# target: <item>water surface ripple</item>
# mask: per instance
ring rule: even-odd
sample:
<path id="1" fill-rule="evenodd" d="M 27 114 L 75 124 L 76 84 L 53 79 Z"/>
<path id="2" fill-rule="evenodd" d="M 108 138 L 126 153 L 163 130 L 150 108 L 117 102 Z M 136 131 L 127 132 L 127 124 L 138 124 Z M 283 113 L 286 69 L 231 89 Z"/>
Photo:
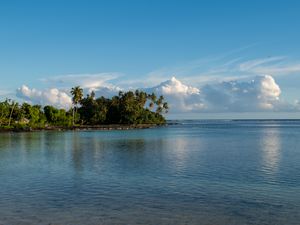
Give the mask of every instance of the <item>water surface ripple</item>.
<path id="1" fill-rule="evenodd" d="M 155 129 L 119 131 L 65 132 L 0 133 L 0 225 L 49 225 L 69 225 L 83 224 L 87 225 L 104 224 L 194 224 L 217 225 L 225 224 L 236 225 L 248 224 L 267 225 L 299 225 L 300 217 L 300 121 L 217 121 L 183 121 L 179 124 Z"/>

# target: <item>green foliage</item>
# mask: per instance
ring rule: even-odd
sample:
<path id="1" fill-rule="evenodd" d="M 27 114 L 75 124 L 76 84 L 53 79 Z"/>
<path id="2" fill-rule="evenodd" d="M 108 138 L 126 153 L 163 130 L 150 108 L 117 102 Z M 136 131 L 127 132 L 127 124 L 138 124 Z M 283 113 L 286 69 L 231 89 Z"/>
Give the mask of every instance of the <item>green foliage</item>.
<path id="1" fill-rule="evenodd" d="M 23 117 L 21 122 L 25 123 L 29 123 L 27 124 L 32 127 L 38 126 L 37 127 L 45 126 L 44 125 L 46 122 L 46 118 L 42 110 L 40 105 L 35 105 L 31 106 L 31 105 L 27 103 L 23 103 L 21 107 Z"/>
<path id="2" fill-rule="evenodd" d="M 37 105 L 33 105 L 33 106 L 27 103 L 24 103 L 21 105 L 13 101 L 9 100 L 5 100 L 4 102 L 0 102 L 0 126 L 1 128 L 5 127 L 10 128 L 32 127 L 40 127 L 44 126 L 46 119 L 44 113 L 41 109 L 41 106 Z"/>
<path id="3" fill-rule="evenodd" d="M 72 115 L 64 110 L 65 109 L 58 109 L 52 106 L 45 106 L 44 108 L 44 112 L 46 119 L 48 125 L 65 126 L 70 126 L 72 123 Z"/>
<path id="4" fill-rule="evenodd" d="M 95 93 L 93 92 L 84 98 L 83 97 L 81 88 L 79 86 L 72 88 L 71 92 L 73 96 L 73 108 L 68 111 L 56 108 L 48 105 L 43 108 L 39 105 L 31 105 L 25 102 L 21 105 L 14 101 L 8 99 L 0 103 L 0 128 L 14 128 L 20 130 L 35 128 L 43 128 L 47 126 L 59 126 L 68 127 L 76 124 L 81 125 L 122 124 L 164 124 L 165 120 L 163 114 L 168 112 L 168 104 L 164 100 L 163 96 L 158 97 L 153 93 L 149 95 L 142 91 L 137 90 L 135 91 L 121 92 L 117 95 L 109 99 L 104 97 L 95 98 Z"/>
<path id="5" fill-rule="evenodd" d="M 115 96 L 110 99 L 102 97 L 95 99 L 94 94 L 88 95 L 80 101 L 81 106 L 78 111 L 83 124 L 93 125 L 106 124 L 161 124 L 165 123 L 165 119 L 162 115 L 162 113 L 166 113 L 168 109 L 168 105 L 164 100 L 163 96 L 161 96 L 157 99 L 156 95 L 153 93 L 150 95 L 141 91 L 137 90 L 134 92 L 130 91 L 126 92 L 119 92 L 118 96 Z M 149 108 L 144 107 L 150 100 Z M 154 107 L 156 106 L 155 112 L 151 111 Z"/>
<path id="6" fill-rule="evenodd" d="M 0 102 L 0 127 L 4 126 L 8 124 L 8 120 L 10 113 L 10 105 L 8 101 L 8 100 L 3 101 L 5 102 Z"/>

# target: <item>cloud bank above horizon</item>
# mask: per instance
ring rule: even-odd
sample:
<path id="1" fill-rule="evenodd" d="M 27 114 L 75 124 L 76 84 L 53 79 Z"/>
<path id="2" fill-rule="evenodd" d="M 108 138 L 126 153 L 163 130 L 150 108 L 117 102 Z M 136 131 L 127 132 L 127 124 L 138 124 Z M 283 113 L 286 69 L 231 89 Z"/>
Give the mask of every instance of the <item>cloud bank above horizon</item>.
<path id="1" fill-rule="evenodd" d="M 296 99 L 294 103 L 283 101 L 280 96 L 282 91 L 272 76 L 268 75 L 262 76 L 254 76 L 246 80 L 243 78 L 205 84 L 197 87 L 187 85 L 174 77 L 150 88 L 137 88 L 150 93 L 154 92 L 158 95 L 163 95 L 170 105 L 170 113 L 191 113 L 210 112 L 214 113 L 233 112 L 290 112 L 299 110 L 299 103 Z M 64 76 L 60 78 L 60 82 L 65 84 L 63 88 L 53 88 L 42 90 L 38 90 L 24 85 L 17 89 L 17 97 L 23 100 L 34 104 L 47 105 L 53 105 L 57 107 L 68 109 L 72 105 L 71 97 L 67 89 L 68 79 L 72 79 L 67 76 L 65 80 Z M 78 83 L 83 87 L 85 94 L 95 91 L 97 97 L 103 96 L 110 97 L 116 94 L 121 90 L 126 91 L 131 88 L 124 89 L 108 82 L 116 77 L 112 76 L 104 76 L 106 77 L 88 75 L 90 76 L 80 76 L 81 82 Z M 88 82 L 83 78 L 90 79 L 91 77 L 95 78 Z"/>
<path id="2" fill-rule="evenodd" d="M 26 85 L 22 85 L 21 87 L 16 90 L 16 96 L 25 101 L 34 104 L 42 105 L 43 106 L 48 105 L 52 105 L 59 108 L 62 108 L 66 109 L 70 108 L 72 104 L 72 100 L 70 96 L 64 91 L 60 90 L 56 88 L 53 88 L 45 90 L 38 90 L 33 88 L 31 89 L 27 86 Z"/>

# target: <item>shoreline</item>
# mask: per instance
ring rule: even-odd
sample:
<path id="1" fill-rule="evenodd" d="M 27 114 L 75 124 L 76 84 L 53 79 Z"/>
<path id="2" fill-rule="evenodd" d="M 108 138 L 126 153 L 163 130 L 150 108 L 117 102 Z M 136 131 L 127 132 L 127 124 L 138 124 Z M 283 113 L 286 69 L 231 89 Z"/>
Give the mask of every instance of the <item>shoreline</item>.
<path id="1" fill-rule="evenodd" d="M 83 131 L 104 130 L 124 130 L 143 129 L 147 129 L 164 126 L 166 126 L 169 124 L 138 124 L 134 125 L 118 124 L 107 124 L 105 125 L 85 125 L 68 127 L 60 126 L 50 126 L 42 128 L 34 128 L 30 127 L 18 128 L 0 128 L 0 133 L 11 132 L 29 132 L 48 131 Z"/>

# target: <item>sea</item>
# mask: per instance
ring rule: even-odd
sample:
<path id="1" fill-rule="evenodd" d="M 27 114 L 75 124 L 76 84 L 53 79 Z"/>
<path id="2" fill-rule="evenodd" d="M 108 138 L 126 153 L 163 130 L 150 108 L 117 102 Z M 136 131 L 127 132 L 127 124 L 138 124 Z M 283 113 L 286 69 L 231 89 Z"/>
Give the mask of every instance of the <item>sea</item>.
<path id="1" fill-rule="evenodd" d="M 166 126 L 148 129 L 97 131 L 52 131 L 9 133 L 0 133 L 0 225 L 82 225 L 131 224 L 158 224 L 237 225 L 300 225 L 300 120 L 183 120 L 172 122 Z"/>

